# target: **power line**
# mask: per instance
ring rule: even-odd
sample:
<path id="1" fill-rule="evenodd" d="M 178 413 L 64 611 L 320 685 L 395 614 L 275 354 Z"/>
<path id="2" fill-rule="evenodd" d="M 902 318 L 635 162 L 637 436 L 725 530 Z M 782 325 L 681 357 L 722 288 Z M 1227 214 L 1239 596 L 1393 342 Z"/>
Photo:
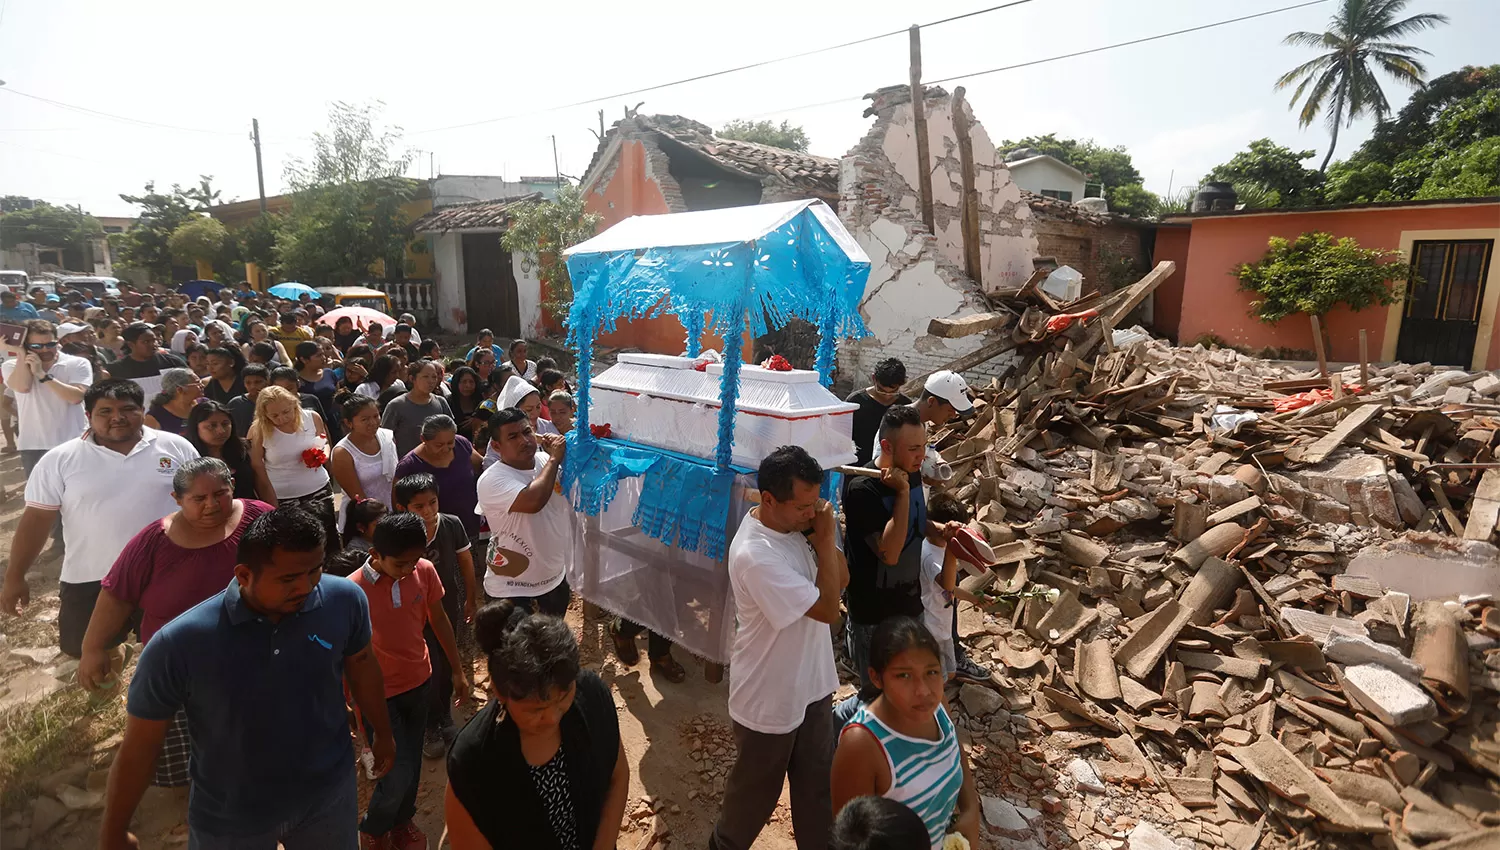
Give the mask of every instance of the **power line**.
<path id="1" fill-rule="evenodd" d="M 908 33 L 909 28 L 903 28 L 797 53 L 704 73 L 668 82 L 586 99 L 533 111 L 410 132 L 406 135 L 417 135 L 461 129 L 525 117 L 533 116 L 618 98 L 631 96 L 789 61 L 838 50 Z M 1034 0 L 1011 0 L 1005 3 L 921 24 L 923 28 L 936 26 L 1029 3 Z"/>
<path id="2" fill-rule="evenodd" d="M 24 92 L 8 86 L 0 88 L 0 92 L 12 94 L 45 103 L 60 108 L 80 113 L 140 126 L 184 132 L 230 136 L 238 136 L 239 132 L 234 132 L 185 127 L 123 116 L 61 102 L 48 98 Z"/>
<path id="3" fill-rule="evenodd" d="M 1328 0 L 1309 0 L 1305 2 L 1211 23 L 1088 49 L 990 69 L 923 81 L 924 86 L 950 82 L 1068 59 L 1214 28 L 1324 3 Z M 756 113 L 747 117 L 756 118 L 863 100 L 865 95 L 844 97 Z"/>

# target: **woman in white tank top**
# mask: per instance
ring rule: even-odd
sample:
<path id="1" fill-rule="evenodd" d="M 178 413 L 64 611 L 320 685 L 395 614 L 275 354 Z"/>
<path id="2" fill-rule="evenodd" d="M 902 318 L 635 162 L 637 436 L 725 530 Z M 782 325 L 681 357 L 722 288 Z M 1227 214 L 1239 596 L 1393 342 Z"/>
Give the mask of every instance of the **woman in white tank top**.
<path id="1" fill-rule="evenodd" d="M 336 528 L 329 474 L 326 468 L 329 449 L 326 428 L 319 414 L 301 408 L 297 397 L 284 388 L 272 386 L 262 390 L 256 400 L 255 418 L 249 430 L 251 445 L 251 463 L 256 475 L 258 491 L 262 499 L 279 508 L 298 507 L 316 516 L 325 527 L 325 553 L 330 557 L 341 548 Z"/>
<path id="2" fill-rule="evenodd" d="M 355 394 L 345 399 L 340 410 L 348 433 L 334 448 L 330 469 L 345 497 L 339 509 L 338 524 L 341 534 L 344 528 L 349 505 L 357 499 L 376 499 L 390 508 L 396 467 L 398 460 L 392 431 L 380 427 L 380 412 L 375 399 Z"/>

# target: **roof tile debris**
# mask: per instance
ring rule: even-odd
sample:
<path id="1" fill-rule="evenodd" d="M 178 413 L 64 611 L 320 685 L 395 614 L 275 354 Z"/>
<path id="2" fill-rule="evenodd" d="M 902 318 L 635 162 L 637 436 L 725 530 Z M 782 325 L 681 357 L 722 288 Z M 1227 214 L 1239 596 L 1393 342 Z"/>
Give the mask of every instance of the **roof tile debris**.
<path id="1" fill-rule="evenodd" d="M 504 229 L 509 223 L 509 211 L 521 204 L 539 201 L 544 198 L 540 192 L 514 197 L 458 204 L 440 207 L 422 216 L 413 223 L 413 231 L 419 233 L 437 233 L 470 230 L 491 230 Z"/>

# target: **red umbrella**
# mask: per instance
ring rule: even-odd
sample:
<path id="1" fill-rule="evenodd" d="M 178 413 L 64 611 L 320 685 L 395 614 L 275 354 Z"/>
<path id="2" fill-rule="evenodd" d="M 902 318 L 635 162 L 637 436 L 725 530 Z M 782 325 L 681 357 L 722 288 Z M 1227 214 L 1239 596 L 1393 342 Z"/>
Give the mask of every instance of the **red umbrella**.
<path id="1" fill-rule="evenodd" d="M 388 330 L 398 324 L 397 320 L 386 314 L 377 310 L 365 307 L 352 306 L 339 308 L 328 312 L 317 319 L 318 323 L 332 327 L 342 318 L 349 318 L 354 322 L 355 326 L 363 330 L 373 323 L 381 324 Z"/>

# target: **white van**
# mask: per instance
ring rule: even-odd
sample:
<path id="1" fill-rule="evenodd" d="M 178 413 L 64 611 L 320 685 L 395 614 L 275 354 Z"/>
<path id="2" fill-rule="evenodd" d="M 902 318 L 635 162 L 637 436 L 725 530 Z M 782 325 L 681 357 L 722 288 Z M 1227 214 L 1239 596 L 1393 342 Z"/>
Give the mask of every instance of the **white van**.
<path id="1" fill-rule="evenodd" d="M 0 270 L 0 284 L 5 286 L 16 292 L 23 298 L 30 285 L 29 275 L 25 271 L 11 270 Z"/>

